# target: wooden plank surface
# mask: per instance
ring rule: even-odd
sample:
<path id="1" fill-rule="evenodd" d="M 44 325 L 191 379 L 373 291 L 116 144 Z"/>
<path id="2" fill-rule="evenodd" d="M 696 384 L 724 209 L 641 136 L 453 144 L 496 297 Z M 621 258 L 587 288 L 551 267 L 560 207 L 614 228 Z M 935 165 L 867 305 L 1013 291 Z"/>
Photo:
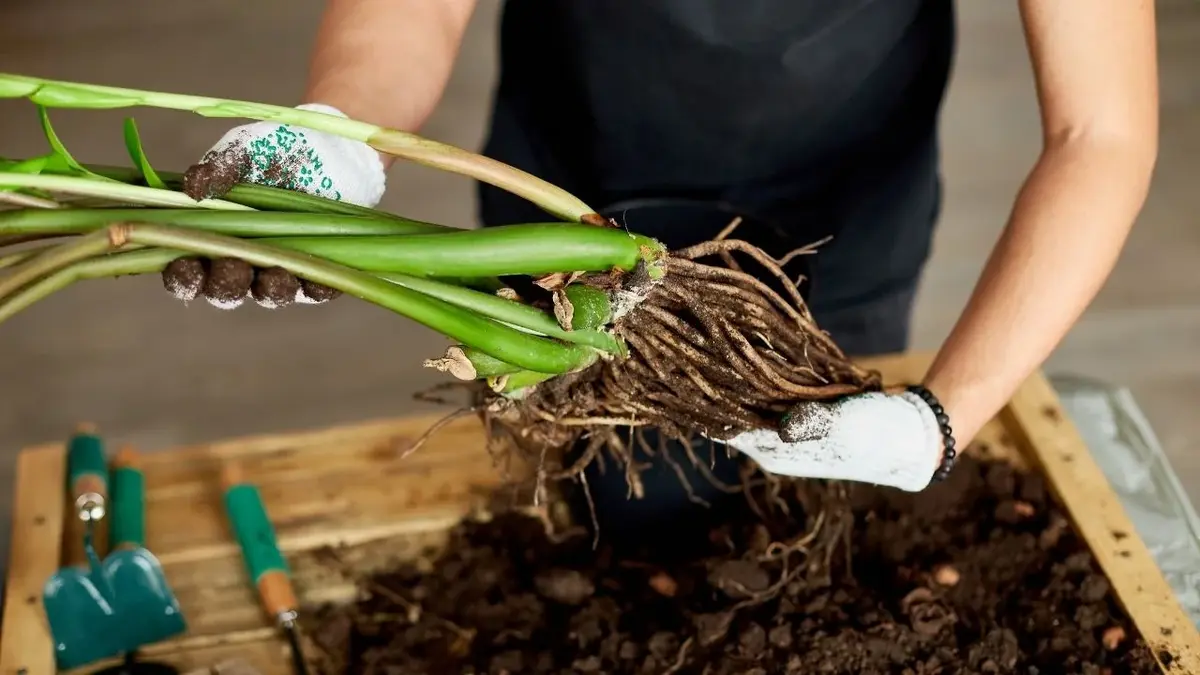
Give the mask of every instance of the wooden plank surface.
<path id="1" fill-rule="evenodd" d="M 0 650 L 0 675 L 31 675 L 54 672 L 53 644 L 47 628 L 42 602 L 43 586 L 60 566 L 62 533 L 66 512 L 65 489 L 55 490 L 55 486 L 65 486 L 66 457 L 62 449 L 54 447 L 23 451 L 17 459 L 13 517 L 10 544 L 11 555 L 7 575 Z"/>
<path id="2" fill-rule="evenodd" d="M 223 462 L 235 458 L 259 487 L 294 572 L 298 592 L 304 604 L 348 600 L 356 593 L 352 573 L 387 566 L 441 543 L 448 528 L 477 506 L 504 478 L 487 455 L 479 422 L 468 416 L 446 426 L 414 454 L 402 460 L 398 457 L 438 419 L 437 415 L 367 423 L 309 432 L 264 435 L 144 455 L 147 484 L 147 541 L 161 562 L 190 625 L 187 636 L 147 648 L 147 656 L 165 658 L 186 669 L 200 668 L 242 654 L 266 675 L 289 673 L 283 644 L 256 603 L 224 517 L 218 477 Z M 1027 383 L 1003 415 L 985 426 L 972 449 L 985 457 L 1041 466 L 1113 582 L 1113 588 L 1140 630 L 1156 649 L 1170 651 L 1178 672 L 1200 672 L 1177 669 L 1195 663 L 1197 631 L 1181 621 L 1182 612 L 1107 485 L 1071 427 L 1049 426 L 1044 411 L 1058 403 L 1040 374 Z M 31 610 L 15 605 L 12 591 L 8 594 L 0 664 L 48 655 L 48 638 L 39 603 Z M 18 474 L 17 516 L 39 512 L 38 500 L 62 473 L 63 447 L 52 445 L 23 452 Z M 31 557 L 17 541 L 19 524 L 14 524 L 13 563 L 10 567 L 9 588 L 32 583 L 38 589 L 57 565 L 57 536 L 51 552 Z M 872 360 L 891 384 L 918 382 L 929 363 L 927 354 Z M 1074 447 L 1075 459 L 1065 471 L 1051 456 Z M 23 618 L 24 632 L 14 639 L 8 613 Z M 1113 549 L 1113 527 L 1125 527 L 1121 549 Z M 55 501 L 57 527 L 61 532 L 62 500 Z M 330 558 L 326 547 L 337 547 L 338 559 Z"/>

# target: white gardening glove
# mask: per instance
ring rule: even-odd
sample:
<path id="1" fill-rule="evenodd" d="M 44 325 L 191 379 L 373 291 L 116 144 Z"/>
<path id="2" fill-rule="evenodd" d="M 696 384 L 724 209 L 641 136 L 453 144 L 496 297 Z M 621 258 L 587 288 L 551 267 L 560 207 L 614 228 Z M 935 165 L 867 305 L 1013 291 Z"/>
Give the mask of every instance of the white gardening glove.
<path id="1" fill-rule="evenodd" d="M 726 441 L 728 445 L 751 457 L 767 472 L 790 476 L 855 481 L 893 487 L 908 491 L 919 491 L 928 486 L 942 459 L 944 440 L 935 411 L 919 396 L 908 391 L 897 394 L 874 392 L 849 397 L 833 402 L 808 402 L 799 404 L 785 415 L 778 431 L 766 429 L 744 432 Z"/>
<path id="2" fill-rule="evenodd" d="M 385 170 L 378 152 L 364 143 L 322 132 L 277 123 L 257 122 L 230 129 L 184 177 L 183 190 L 194 199 L 222 197 L 237 183 L 249 183 L 287 189 L 366 207 L 374 207 L 381 200 L 385 187 Z M 263 307 L 274 308 L 297 303 L 318 304 L 338 296 L 338 291 L 296 277 L 281 269 L 259 270 L 242 261 L 230 259 L 203 260 L 192 258 L 173 261 L 162 273 L 163 286 L 175 297 L 185 302 L 201 297 L 217 308 L 234 309 L 250 298 Z M 347 117 L 336 108 L 320 104 L 304 104 L 297 109 Z"/>
<path id="3" fill-rule="evenodd" d="M 201 164 L 227 165 L 240 182 L 283 188 L 367 207 L 377 206 L 385 190 L 385 170 L 378 152 L 365 143 L 310 129 L 268 122 L 256 122 L 231 129 L 206 153 Z M 313 103 L 297 106 L 297 109 L 347 117 L 333 106 Z M 202 196 L 217 196 L 213 189 Z M 229 186 L 213 185 L 227 190 Z"/>

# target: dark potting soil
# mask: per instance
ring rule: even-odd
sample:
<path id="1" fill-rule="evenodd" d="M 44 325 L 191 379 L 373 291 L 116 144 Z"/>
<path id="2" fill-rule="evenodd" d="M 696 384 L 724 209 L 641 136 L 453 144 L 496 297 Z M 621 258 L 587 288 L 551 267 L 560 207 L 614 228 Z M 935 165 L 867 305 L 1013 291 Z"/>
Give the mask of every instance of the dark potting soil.
<path id="1" fill-rule="evenodd" d="M 506 511 L 484 521 L 463 521 L 440 556 L 364 579 L 364 599 L 353 605 L 312 610 L 305 625 L 325 672 L 362 674 L 519 673 L 809 673 L 902 674 L 1015 673 L 1026 675 L 1155 673 L 1158 669 L 1089 552 L 1050 497 L 1040 477 L 1021 474 L 1002 464 L 985 464 L 966 457 L 947 481 L 916 495 L 862 485 L 842 486 L 843 508 L 854 517 L 825 551 L 794 549 L 785 567 L 770 541 L 798 542 L 816 521 L 803 504 L 830 503 L 804 497 L 815 482 L 788 483 L 774 509 L 763 518 L 748 506 L 730 511 L 727 522 L 703 541 L 665 542 L 654 552 L 616 554 L 602 536 L 597 549 L 588 535 L 551 543 L 540 520 Z M 826 513 L 825 526 L 840 520 Z"/>

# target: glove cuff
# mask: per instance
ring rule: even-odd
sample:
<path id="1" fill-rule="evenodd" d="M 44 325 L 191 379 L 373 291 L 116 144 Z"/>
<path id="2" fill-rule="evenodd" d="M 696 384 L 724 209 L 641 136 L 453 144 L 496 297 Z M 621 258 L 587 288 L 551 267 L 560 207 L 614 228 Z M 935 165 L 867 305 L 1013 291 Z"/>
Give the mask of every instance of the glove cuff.
<path id="1" fill-rule="evenodd" d="M 917 454 L 909 464 L 896 474 L 904 480 L 893 484 L 895 488 L 911 491 L 920 491 L 929 485 L 940 464 L 943 436 L 936 414 L 928 404 L 917 394 L 907 391 L 897 396 L 916 409 L 923 429 L 924 448 L 926 452 Z"/>

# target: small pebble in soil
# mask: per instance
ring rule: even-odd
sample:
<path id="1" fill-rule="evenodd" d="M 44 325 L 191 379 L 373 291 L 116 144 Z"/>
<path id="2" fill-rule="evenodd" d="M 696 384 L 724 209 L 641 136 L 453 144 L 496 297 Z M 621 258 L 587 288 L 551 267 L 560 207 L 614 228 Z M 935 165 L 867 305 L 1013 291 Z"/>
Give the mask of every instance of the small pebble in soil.
<path id="1" fill-rule="evenodd" d="M 592 581 L 576 570 L 567 570 L 557 569 L 546 572 L 535 579 L 536 587 L 542 596 L 554 601 L 569 605 L 578 605 L 594 594 L 595 588 Z"/>
<path id="2" fill-rule="evenodd" d="M 947 565 L 943 565 L 936 569 L 934 575 L 934 579 L 939 585 L 946 586 L 954 586 L 958 584 L 961 578 L 961 574 L 953 566 Z"/>
<path id="3" fill-rule="evenodd" d="M 656 572 L 649 580 L 650 586 L 659 594 L 666 597 L 674 597 L 678 591 L 678 584 L 670 575 L 663 572 Z"/>
<path id="4" fill-rule="evenodd" d="M 1112 651 L 1118 648 L 1125 639 L 1126 635 L 1124 628 L 1120 626 L 1114 626 L 1105 630 L 1102 636 L 1101 641 L 1106 650 Z"/>

